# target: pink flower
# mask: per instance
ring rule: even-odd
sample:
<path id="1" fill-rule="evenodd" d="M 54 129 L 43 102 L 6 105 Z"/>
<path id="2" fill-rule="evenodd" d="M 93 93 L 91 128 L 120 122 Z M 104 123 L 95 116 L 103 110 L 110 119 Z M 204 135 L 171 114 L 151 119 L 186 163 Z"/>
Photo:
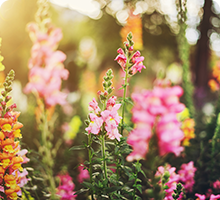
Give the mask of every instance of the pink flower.
<path id="1" fill-rule="evenodd" d="M 168 189 L 165 190 L 166 194 L 165 192 L 165 199 L 168 200 L 173 200 L 172 194 L 175 192 L 172 190 L 176 189 L 176 185 L 177 185 L 179 179 L 179 175 L 175 173 L 176 168 L 175 167 L 171 167 L 168 163 L 165 167 L 162 166 L 158 167 L 158 170 L 155 175 L 156 177 L 161 176 L 161 179 L 162 177 L 166 171 L 168 171 L 170 175 L 169 180 L 165 185 L 168 186 Z M 159 182 L 160 183 L 161 183 L 162 179 Z"/>
<path id="2" fill-rule="evenodd" d="M 24 89 L 24 93 L 36 92 L 40 95 L 38 96 L 43 99 L 48 107 L 58 104 L 62 105 L 66 103 L 66 94 L 60 91 L 62 82 L 62 79 L 65 80 L 67 79 L 69 74 L 68 70 L 64 69 L 63 63 L 66 58 L 66 56 L 63 52 L 56 50 L 58 43 L 62 38 L 62 34 L 61 29 L 51 26 L 46 32 L 41 32 L 41 31 L 36 23 L 32 23 L 27 26 L 32 40 L 34 44 L 31 50 L 31 57 L 28 64 L 30 69 L 29 74 L 29 82 Z"/>
<path id="3" fill-rule="evenodd" d="M 181 155 L 180 154 L 184 149 L 181 145 L 181 141 L 184 137 L 184 134 L 180 128 L 180 124 L 177 120 L 177 116 L 175 114 L 171 113 L 170 113 L 162 116 L 161 117 L 158 121 L 156 128 L 156 131 L 158 138 L 159 152 L 161 156 L 162 156 L 168 153 L 173 153 L 177 156 Z"/>
<path id="4" fill-rule="evenodd" d="M 110 102 L 109 105 L 107 104 L 108 105 L 107 110 L 102 111 L 101 114 L 103 121 L 104 119 L 105 125 L 105 129 L 107 132 L 108 137 L 111 139 L 117 139 L 119 142 L 121 136 L 118 131 L 118 125 L 120 121 L 121 117 L 117 114 L 119 113 L 117 112 L 121 105 L 122 104 L 114 104 L 114 106 L 110 105 Z M 112 98 L 110 98 L 110 101 L 112 101 Z"/>
<path id="5" fill-rule="evenodd" d="M 77 178 L 78 182 L 81 183 L 85 180 L 90 178 L 90 176 L 88 170 L 86 169 L 81 165 L 78 167 L 79 173 L 79 174 Z"/>
<path id="6" fill-rule="evenodd" d="M 146 69 L 146 68 L 143 64 L 144 57 L 143 56 L 139 56 L 141 55 L 139 51 L 135 52 L 131 59 L 134 64 L 131 68 L 131 69 L 133 76 L 137 71 L 141 72 L 142 68 Z"/>
<path id="7" fill-rule="evenodd" d="M 112 110 L 112 109 L 114 106 L 116 102 L 117 97 L 113 96 L 112 97 L 111 96 L 107 102 L 107 107 L 106 105 L 107 109 L 108 110 Z"/>
<path id="8" fill-rule="evenodd" d="M 216 180 L 213 184 L 213 188 L 216 189 L 220 189 L 220 181 L 218 180 Z"/>
<path id="9" fill-rule="evenodd" d="M 128 155 L 126 159 L 130 162 L 134 160 L 146 159 L 145 158 L 147 151 L 148 153 L 148 149 L 149 139 L 150 139 L 152 135 L 151 131 L 151 127 L 148 125 L 146 124 L 141 126 L 136 129 L 135 129 L 128 135 L 127 142 L 132 147 L 133 151 Z"/>
<path id="10" fill-rule="evenodd" d="M 210 199 L 211 200 L 213 200 L 220 199 L 220 194 L 218 195 L 211 194 Z"/>
<path id="11" fill-rule="evenodd" d="M 187 164 L 183 164 L 182 163 L 181 168 L 178 172 L 178 173 L 180 176 L 180 180 L 183 184 L 184 188 L 185 188 L 186 192 L 192 192 L 192 189 L 195 182 L 194 179 L 194 177 L 196 169 L 194 166 L 194 165 L 193 161 L 191 161 Z"/>
<path id="12" fill-rule="evenodd" d="M 27 149 L 24 149 L 20 150 L 17 154 L 17 155 L 22 157 L 23 158 L 23 162 L 21 163 L 26 163 L 30 161 L 30 159 L 26 157 L 26 155 L 28 152 L 28 150 Z"/>
<path id="13" fill-rule="evenodd" d="M 207 196 L 203 195 L 196 193 L 195 196 L 198 197 L 199 200 L 205 200 L 207 198 L 205 197 Z"/>
<path id="14" fill-rule="evenodd" d="M 120 54 L 115 58 L 115 62 L 116 60 L 119 64 L 119 66 L 120 64 L 123 70 L 127 67 L 126 66 L 127 59 L 124 52 L 121 48 L 120 48 L 116 51 Z"/>
<path id="15" fill-rule="evenodd" d="M 101 111 L 101 110 L 98 105 L 97 101 L 96 101 L 94 97 L 93 99 L 89 104 L 89 111 L 94 111 L 96 115 L 97 114 Z"/>
<path id="16" fill-rule="evenodd" d="M 91 121 L 89 125 L 90 126 L 85 129 L 85 130 L 89 132 L 87 133 L 92 133 L 97 135 L 100 131 L 101 129 L 101 127 L 103 123 L 103 119 L 92 113 L 89 114 Z"/>
<path id="17" fill-rule="evenodd" d="M 67 173 L 63 175 L 60 175 L 56 176 L 60 179 L 60 183 L 58 187 L 57 186 L 57 191 L 56 193 L 59 197 L 60 195 L 61 200 L 75 200 L 77 195 L 76 194 L 75 196 L 73 191 L 75 187 L 74 183 L 72 182 L 72 178 L 70 177 L 68 173 Z"/>

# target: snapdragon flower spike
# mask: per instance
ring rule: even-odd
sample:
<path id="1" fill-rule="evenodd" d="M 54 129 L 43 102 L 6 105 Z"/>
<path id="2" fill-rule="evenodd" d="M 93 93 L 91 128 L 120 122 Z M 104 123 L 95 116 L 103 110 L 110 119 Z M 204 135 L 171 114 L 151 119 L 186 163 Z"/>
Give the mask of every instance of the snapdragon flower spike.
<path id="1" fill-rule="evenodd" d="M 124 71 L 128 71 L 129 74 L 132 75 L 136 74 L 139 70 L 140 73 L 143 68 L 146 69 L 146 68 L 143 64 L 144 57 L 142 56 L 141 55 L 139 51 L 134 52 L 134 48 L 133 47 L 134 43 L 132 39 L 132 35 L 130 32 L 127 37 L 127 42 L 123 43 L 125 44 L 125 50 L 124 50 L 121 48 L 120 48 L 116 51 L 120 54 L 118 55 L 117 55 L 115 59 L 122 68 Z"/>
<path id="2" fill-rule="evenodd" d="M 121 134 L 119 133 L 118 128 L 121 118 L 118 114 L 118 111 L 121 105 L 122 104 L 116 104 L 116 101 L 117 97 L 115 96 L 108 97 L 112 92 L 112 81 L 111 81 L 113 77 L 112 71 L 113 70 L 109 69 L 104 77 L 103 88 L 104 88 L 104 92 L 99 91 L 98 93 L 100 96 L 101 101 L 105 104 L 106 104 L 106 106 L 105 110 L 101 111 L 96 100 L 94 98 L 89 104 L 89 111 L 95 112 L 89 114 L 90 121 L 87 128 L 85 129 L 88 133 L 88 134 L 92 133 L 96 135 L 98 135 L 99 134 L 101 130 L 106 131 L 106 135 L 107 135 L 109 139 L 116 139 L 120 141 Z M 102 127 L 104 127 L 104 130 L 102 130 Z"/>
<path id="3" fill-rule="evenodd" d="M 12 70 L 6 78 L 4 85 L 4 89 L 2 93 L 1 101 L 0 134 L 0 183 L 4 183 L 4 187 L 0 190 L 6 194 L 8 200 L 14 200 L 18 199 L 18 194 L 21 194 L 21 190 L 19 186 L 21 181 L 21 179 L 18 174 L 23 171 L 22 164 L 24 161 L 22 154 L 20 150 L 19 139 L 23 137 L 20 132 L 20 129 L 23 125 L 17 121 L 20 114 L 21 113 L 13 111 L 14 108 L 16 108 L 16 104 L 12 104 L 11 106 L 7 106 L 9 97 L 8 94 L 11 90 L 11 84 L 14 77 L 14 73 Z"/>
<path id="4" fill-rule="evenodd" d="M 185 149 L 181 146 L 181 142 L 184 138 L 184 134 L 181 128 L 181 124 L 177 118 L 177 114 L 185 109 L 185 105 L 179 102 L 179 98 L 183 93 L 182 87 L 176 86 L 171 87 L 170 85 L 159 84 L 154 87 L 152 91 L 148 90 L 145 91 L 140 94 L 132 94 L 132 98 L 134 102 L 134 106 L 132 110 L 133 115 L 131 120 L 135 123 L 135 128 L 128 136 L 127 143 L 130 144 L 133 149 L 133 151 L 127 158 L 128 161 L 138 160 L 141 159 L 145 159 L 146 155 L 148 151 L 149 142 L 154 132 L 156 134 L 158 141 L 159 153 L 161 157 L 169 153 L 174 153 L 177 157 Z"/>
<path id="5" fill-rule="evenodd" d="M 113 73 L 112 69 L 110 69 L 106 72 L 106 76 L 103 77 L 104 81 L 103 82 L 103 87 L 104 91 L 103 92 L 99 91 L 98 90 L 98 95 L 99 95 L 102 102 L 104 103 L 104 100 L 105 102 L 108 98 L 108 97 L 112 92 L 114 88 L 113 86 L 112 88 L 112 80 L 114 76 L 113 77 Z"/>
<path id="6" fill-rule="evenodd" d="M 42 31 L 37 23 L 30 23 L 28 26 L 28 30 L 33 43 L 33 46 L 31 52 L 31 57 L 28 65 L 30 70 L 29 73 L 29 82 L 24 89 L 24 93 L 38 92 L 39 97 L 43 99 L 48 107 L 54 106 L 58 104 L 62 105 L 66 103 L 65 99 L 67 95 L 60 91 L 61 87 L 62 81 L 67 79 L 69 74 L 68 70 L 64 69 L 63 63 L 66 58 L 66 56 L 63 52 L 56 50 L 59 42 L 62 38 L 62 34 L 61 29 L 55 27 L 51 25 Z"/>

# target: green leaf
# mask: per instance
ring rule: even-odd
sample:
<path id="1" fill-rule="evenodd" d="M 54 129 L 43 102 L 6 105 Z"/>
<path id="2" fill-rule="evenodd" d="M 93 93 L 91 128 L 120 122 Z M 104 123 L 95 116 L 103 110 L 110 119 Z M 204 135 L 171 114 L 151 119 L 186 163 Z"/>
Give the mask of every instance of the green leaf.
<path id="1" fill-rule="evenodd" d="M 83 186 L 89 188 L 89 189 L 93 188 L 93 185 L 91 183 L 84 181 L 82 184 Z"/>
<path id="2" fill-rule="evenodd" d="M 137 184 L 136 187 L 139 191 L 141 194 L 142 192 L 142 185 L 141 184 Z"/>
<path id="3" fill-rule="evenodd" d="M 110 187 L 106 188 L 106 192 L 111 193 L 113 192 L 121 189 L 121 186 L 112 186 L 114 187 Z"/>
<path id="4" fill-rule="evenodd" d="M 90 189 L 88 188 L 84 188 L 80 189 L 80 190 L 75 192 L 74 195 L 76 195 L 80 194 L 84 192 L 86 192 Z"/>
<path id="5" fill-rule="evenodd" d="M 146 179 L 146 175 L 143 170 L 140 170 L 140 173 L 142 173 Z"/>
<path id="6" fill-rule="evenodd" d="M 85 149 L 85 146 L 84 145 L 80 145 L 78 146 L 74 146 L 69 149 L 70 151 L 73 150 L 80 150 Z"/>
<path id="7" fill-rule="evenodd" d="M 131 174 L 130 173 L 129 180 L 130 181 L 135 179 L 135 176 Z"/>
<path id="8" fill-rule="evenodd" d="M 107 141 L 104 143 L 115 146 L 115 143 L 111 141 Z"/>

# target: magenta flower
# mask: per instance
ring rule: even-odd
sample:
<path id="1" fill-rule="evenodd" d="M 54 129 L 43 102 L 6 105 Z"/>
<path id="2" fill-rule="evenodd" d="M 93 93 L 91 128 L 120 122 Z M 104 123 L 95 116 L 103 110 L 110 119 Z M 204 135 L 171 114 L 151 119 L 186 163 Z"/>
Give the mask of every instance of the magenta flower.
<path id="1" fill-rule="evenodd" d="M 211 200 L 215 200 L 220 199 L 220 194 L 218 195 L 211 194 L 210 199 Z"/>
<path id="2" fill-rule="evenodd" d="M 169 113 L 162 116 L 161 117 L 158 121 L 156 128 L 156 131 L 158 138 L 159 152 L 161 156 L 162 156 L 168 153 L 173 153 L 177 156 L 181 155 L 179 154 L 185 149 L 181 146 L 181 142 L 184 137 L 184 134 L 180 128 L 180 124 L 177 120 L 177 118 L 176 114 L 170 113 Z"/>
<path id="3" fill-rule="evenodd" d="M 81 165 L 78 167 L 79 173 L 79 174 L 77 178 L 78 182 L 81 183 L 85 180 L 90 178 L 90 176 L 88 170 L 86 169 Z"/>
<path id="4" fill-rule="evenodd" d="M 198 200 L 205 200 L 207 198 L 205 197 L 207 196 L 203 195 L 196 193 L 195 196 L 198 197 Z"/>
<path id="5" fill-rule="evenodd" d="M 213 184 L 213 188 L 216 189 L 218 189 L 219 191 L 220 187 L 220 181 L 218 180 L 216 180 Z"/>
<path id="6" fill-rule="evenodd" d="M 174 189 L 176 189 L 176 186 L 179 180 L 179 175 L 175 173 L 176 168 L 175 167 L 171 167 L 168 163 L 165 167 L 161 166 L 158 167 L 158 170 L 155 175 L 156 177 L 160 177 L 162 178 L 163 174 L 167 171 L 168 171 L 170 175 L 169 180 L 165 185 L 169 188 L 165 190 L 166 194 L 165 192 L 165 198 L 163 199 L 168 200 L 173 200 L 172 194 L 174 193 Z M 162 180 L 161 178 L 159 182 L 160 184 Z"/>
<path id="7" fill-rule="evenodd" d="M 191 161 L 187 164 L 183 164 L 182 163 L 181 168 L 178 172 L 178 173 L 180 176 L 180 180 L 183 184 L 184 188 L 185 188 L 186 192 L 192 192 L 192 189 L 195 182 L 194 179 L 194 177 L 196 169 L 194 166 L 194 165 L 193 161 Z"/>
<path id="8" fill-rule="evenodd" d="M 101 127 L 103 123 L 103 119 L 92 113 L 89 114 L 91 121 L 89 125 L 85 130 L 89 132 L 87 133 L 92 133 L 97 135 L 100 131 L 101 129 Z"/>
<path id="9" fill-rule="evenodd" d="M 128 135 L 127 142 L 132 147 L 133 151 L 128 155 L 126 159 L 130 162 L 134 160 L 146 159 L 145 158 L 146 154 L 148 151 L 148 147 L 149 141 L 152 135 L 151 128 L 150 126 L 146 124 L 142 124 L 141 126 L 135 129 Z"/>
<path id="10" fill-rule="evenodd" d="M 177 118 L 177 113 L 181 112 L 185 108 L 184 104 L 179 102 L 179 98 L 183 93 L 182 87 L 177 86 L 171 87 L 168 85 L 165 86 L 161 84 L 154 87 L 152 91 L 147 90 L 139 94 L 132 94 L 132 98 L 134 102 L 134 106 L 132 110 L 132 120 L 135 124 L 135 126 L 138 131 L 133 131 L 130 133 L 132 137 L 128 136 L 128 142 L 132 147 L 134 152 L 129 155 L 127 159 L 132 160 L 136 157 L 143 159 L 146 154 L 148 150 L 148 143 L 151 137 L 151 133 L 154 129 L 158 139 L 159 154 L 162 156 L 169 153 L 174 153 L 177 157 L 185 149 L 181 146 L 181 142 L 184 137 L 184 134 L 181 129 L 181 125 Z M 145 140 L 142 144 L 146 145 L 145 149 L 142 153 L 138 153 L 137 149 L 139 144 L 141 140 Z M 140 133 L 139 130 L 142 130 L 145 129 L 145 132 Z M 149 137 L 145 138 L 146 132 Z M 133 136 L 137 133 L 136 137 Z M 131 138 L 136 138 L 132 140 Z M 143 127 L 147 127 L 146 129 Z"/>
<path id="11" fill-rule="evenodd" d="M 74 195 L 74 191 L 73 191 L 75 187 L 74 183 L 72 182 L 72 178 L 70 177 L 68 173 L 67 173 L 63 175 L 60 175 L 56 176 L 60 179 L 60 183 L 58 187 L 57 186 L 57 190 L 56 194 L 61 197 L 59 198 L 62 200 L 75 200 L 77 195 Z"/>

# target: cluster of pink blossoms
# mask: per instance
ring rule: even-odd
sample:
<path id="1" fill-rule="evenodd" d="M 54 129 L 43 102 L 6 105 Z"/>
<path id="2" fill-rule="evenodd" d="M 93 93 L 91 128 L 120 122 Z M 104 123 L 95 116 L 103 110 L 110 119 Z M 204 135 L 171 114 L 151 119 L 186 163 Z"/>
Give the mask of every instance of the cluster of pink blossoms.
<path id="1" fill-rule="evenodd" d="M 194 177 L 196 169 L 194 166 L 194 165 L 193 161 L 191 161 L 187 164 L 183 164 L 182 163 L 181 168 L 178 172 L 179 176 L 180 174 L 179 180 L 182 182 L 186 192 L 192 192 L 192 188 L 195 182 L 194 179 Z"/>
<path id="2" fill-rule="evenodd" d="M 165 168 L 162 166 L 158 167 L 158 171 L 156 172 L 155 176 L 161 176 L 166 172 L 164 171 L 168 171 L 170 175 L 169 180 L 165 185 L 169 187 L 165 191 L 165 196 L 164 200 L 173 200 L 172 194 L 173 194 L 174 189 L 176 189 L 176 187 L 177 183 L 181 182 L 186 192 L 192 192 L 192 189 L 195 182 L 194 179 L 194 177 L 196 169 L 194 166 L 194 165 L 193 161 L 190 161 L 190 162 L 186 164 L 182 164 L 180 169 L 177 174 L 175 173 L 176 169 L 175 167 L 171 167 L 168 163 Z M 180 197 L 177 199 L 182 199 L 182 198 L 181 194 Z M 161 179 L 160 182 L 161 184 Z"/>
<path id="3" fill-rule="evenodd" d="M 184 137 L 184 133 L 181 129 L 181 124 L 177 118 L 177 114 L 185 109 L 185 105 L 179 102 L 179 98 L 183 93 L 183 89 L 179 86 L 175 86 L 171 87 L 168 83 L 158 82 L 155 86 L 152 91 L 147 90 L 139 94 L 132 94 L 132 98 L 134 102 L 132 121 L 134 122 L 136 128 L 128 135 L 127 143 L 131 145 L 133 149 L 133 151 L 127 158 L 128 161 L 138 160 L 141 159 L 145 159 L 146 154 L 148 151 L 149 140 L 150 140 L 153 134 L 153 128 L 157 137 L 159 150 L 159 154 L 162 156 L 168 153 L 174 153 L 177 157 L 185 149 L 181 146 L 181 142 Z"/>
<path id="4" fill-rule="evenodd" d="M 168 189 L 165 190 L 166 194 L 165 198 L 163 199 L 166 200 L 173 200 L 172 193 L 173 195 L 173 190 L 176 189 L 176 186 L 179 180 L 179 175 L 175 173 L 176 168 L 175 167 L 171 167 L 168 163 L 168 165 L 166 165 L 166 167 L 161 166 L 157 168 L 159 169 L 158 170 L 155 175 L 157 177 L 162 177 L 166 170 L 167 171 L 168 171 L 170 175 L 169 180 L 165 185 L 168 186 Z M 160 184 L 162 180 L 160 180 L 159 183 Z"/>
<path id="5" fill-rule="evenodd" d="M 62 200 L 75 200 L 77 195 L 74 195 L 74 191 L 73 191 L 75 187 L 74 183 L 72 181 L 71 175 L 70 177 L 68 173 L 65 174 L 56 176 L 60 179 L 60 184 L 57 188 L 57 190 L 56 194 L 61 197 L 59 198 Z"/>
<path id="6" fill-rule="evenodd" d="M 135 73 L 136 75 L 137 71 L 141 72 L 142 68 L 146 68 L 143 64 L 144 57 L 143 56 L 139 56 L 141 55 L 139 51 L 136 51 L 131 58 L 131 61 L 132 65 L 130 69 L 128 70 L 130 70 L 130 74 L 134 75 Z M 119 48 L 117 51 L 119 54 L 115 59 L 121 66 L 124 71 L 126 71 L 126 68 L 127 58 L 123 50 L 124 49 Z M 133 47 L 132 45 L 129 49 L 129 51 L 133 51 Z"/>
<path id="7" fill-rule="evenodd" d="M 63 105 L 65 102 L 66 94 L 60 91 L 61 87 L 62 79 L 66 80 L 69 74 L 68 70 L 64 69 L 63 61 L 66 59 L 66 55 L 63 52 L 56 50 L 58 43 L 62 38 L 62 34 L 61 29 L 52 27 L 54 26 L 49 27 L 46 32 L 41 31 L 37 23 L 30 23 L 28 26 L 28 30 L 33 43 L 34 43 L 31 52 L 31 57 L 29 61 L 29 82 L 26 86 L 24 90 L 27 93 L 33 92 L 37 92 L 40 98 L 44 99 L 47 106 L 53 106 L 57 104 Z"/>
<path id="8" fill-rule="evenodd" d="M 95 112 L 89 114 L 90 120 L 91 120 L 88 127 L 85 129 L 88 133 L 88 134 L 92 133 L 96 135 L 100 132 L 103 125 L 104 124 L 105 131 L 107 132 L 107 136 L 111 139 L 117 139 L 119 142 L 120 140 L 121 135 L 118 130 L 118 125 L 120 121 L 121 117 L 119 116 L 117 112 L 121 105 L 122 104 L 116 104 L 116 102 L 115 102 L 117 98 L 115 96 L 111 96 L 107 102 L 106 110 L 102 111 L 101 110 L 98 105 L 97 100 L 96 102 L 95 97 L 89 104 L 89 110 Z"/>

